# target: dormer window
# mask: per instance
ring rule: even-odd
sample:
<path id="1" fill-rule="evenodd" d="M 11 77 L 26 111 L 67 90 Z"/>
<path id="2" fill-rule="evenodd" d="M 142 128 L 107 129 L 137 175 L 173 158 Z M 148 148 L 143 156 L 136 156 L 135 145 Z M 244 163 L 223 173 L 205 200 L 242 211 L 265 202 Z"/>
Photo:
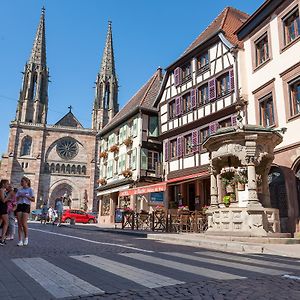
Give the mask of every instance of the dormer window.
<path id="1" fill-rule="evenodd" d="M 209 68 L 209 60 L 208 51 L 207 51 L 203 53 L 197 58 L 197 71 L 200 72 L 201 72 Z"/>

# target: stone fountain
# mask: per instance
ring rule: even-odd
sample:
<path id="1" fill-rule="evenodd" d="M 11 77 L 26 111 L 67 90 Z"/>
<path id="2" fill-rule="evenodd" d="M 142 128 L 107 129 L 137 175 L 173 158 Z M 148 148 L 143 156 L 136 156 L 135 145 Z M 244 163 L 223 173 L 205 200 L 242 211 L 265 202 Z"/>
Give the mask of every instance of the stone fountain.
<path id="1" fill-rule="evenodd" d="M 268 175 L 274 156 L 274 148 L 283 141 L 281 134 L 273 129 L 250 125 L 244 125 L 238 121 L 236 126 L 224 128 L 220 128 L 216 133 L 212 135 L 205 141 L 204 146 L 210 153 L 211 189 L 211 201 L 209 209 L 207 210 L 208 226 L 207 234 L 246 236 L 274 236 L 280 232 L 279 210 L 271 207 L 268 183 Z M 243 182 L 245 186 L 243 190 L 238 190 L 235 179 L 240 180 L 238 175 L 242 173 L 244 177 Z M 230 193 L 226 193 L 226 188 L 224 182 L 233 189 Z"/>

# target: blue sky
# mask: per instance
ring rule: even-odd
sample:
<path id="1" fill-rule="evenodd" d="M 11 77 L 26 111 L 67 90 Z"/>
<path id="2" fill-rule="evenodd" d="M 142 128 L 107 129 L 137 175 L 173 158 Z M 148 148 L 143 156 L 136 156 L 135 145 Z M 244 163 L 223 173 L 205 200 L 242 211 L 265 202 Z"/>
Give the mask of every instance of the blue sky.
<path id="1" fill-rule="evenodd" d="M 71 104 L 74 108 L 73 112 L 86 128 L 91 126 L 91 114 L 94 92 L 93 86 L 99 68 L 105 41 L 108 20 L 112 21 L 116 68 L 119 80 L 119 102 L 121 107 L 144 83 L 154 73 L 158 66 L 165 67 L 172 63 L 214 18 L 227 6 L 232 6 L 250 14 L 262 4 L 263 0 L 242 1 L 238 0 L 215 0 L 211 1 L 187 0 L 71 0 L 1 0 L 0 5 L 0 102 L 1 106 L 0 129 L 0 154 L 6 152 L 9 132 L 9 122 L 14 119 L 18 96 L 22 79 L 21 72 L 30 53 L 39 19 L 42 5 L 46 6 L 46 27 L 47 61 L 52 81 L 49 85 L 49 104 L 48 123 L 53 124 L 61 118 L 68 111 L 67 107 Z"/>

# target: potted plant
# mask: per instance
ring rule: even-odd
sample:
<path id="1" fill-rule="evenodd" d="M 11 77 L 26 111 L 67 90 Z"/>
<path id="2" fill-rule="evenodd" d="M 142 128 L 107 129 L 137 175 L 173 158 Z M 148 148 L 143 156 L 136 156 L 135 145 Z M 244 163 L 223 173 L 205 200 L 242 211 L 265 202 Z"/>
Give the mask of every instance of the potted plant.
<path id="1" fill-rule="evenodd" d="M 133 142 L 132 138 L 130 136 L 126 138 L 123 142 L 127 147 L 131 146 Z"/>
<path id="2" fill-rule="evenodd" d="M 102 185 L 106 185 L 107 182 L 105 178 L 100 178 L 97 182 Z"/>
<path id="3" fill-rule="evenodd" d="M 223 202 L 226 207 L 229 207 L 230 205 L 231 200 L 230 202 L 231 199 L 229 195 L 225 195 L 223 198 Z"/>
<path id="4" fill-rule="evenodd" d="M 128 178 L 132 176 L 132 171 L 129 169 L 127 169 L 123 171 L 122 174 L 125 178 Z"/>
<path id="5" fill-rule="evenodd" d="M 119 151 L 119 149 L 118 145 L 114 144 L 116 145 L 112 145 L 110 148 L 110 152 L 114 152 L 115 153 Z"/>
<path id="6" fill-rule="evenodd" d="M 233 179 L 235 174 L 234 172 L 230 170 L 231 171 L 224 171 L 222 174 L 221 172 L 221 177 L 222 183 L 224 184 L 227 193 L 233 193 L 234 191 L 234 183 Z"/>
<path id="7" fill-rule="evenodd" d="M 233 181 L 237 184 L 237 187 L 238 191 L 244 191 L 245 189 L 245 185 L 248 181 L 246 177 L 247 176 L 240 175 L 242 174 L 237 173 L 234 177 Z"/>
<path id="8" fill-rule="evenodd" d="M 107 151 L 104 151 L 100 152 L 100 158 L 106 159 L 108 155 Z"/>

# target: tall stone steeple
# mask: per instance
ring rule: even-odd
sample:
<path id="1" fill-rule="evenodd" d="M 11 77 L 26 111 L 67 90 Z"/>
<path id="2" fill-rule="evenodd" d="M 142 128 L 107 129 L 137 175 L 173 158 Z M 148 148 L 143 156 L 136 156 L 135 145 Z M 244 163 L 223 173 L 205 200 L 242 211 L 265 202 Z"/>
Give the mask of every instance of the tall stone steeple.
<path id="1" fill-rule="evenodd" d="M 16 120 L 22 122 L 39 123 L 46 124 L 47 120 L 48 100 L 48 85 L 49 71 L 46 64 L 46 50 L 45 27 L 45 10 L 43 6 L 38 27 L 33 46 L 29 59 L 25 66 L 23 74 L 23 81 L 20 93 L 16 116 Z"/>
<path id="2" fill-rule="evenodd" d="M 92 128 L 97 131 L 102 129 L 115 115 L 119 111 L 118 98 L 118 83 L 115 68 L 112 35 L 112 28 L 111 23 L 109 20 L 105 47 L 102 59 L 100 70 L 97 75 L 96 82 L 96 88 L 94 104 L 92 116 Z"/>

